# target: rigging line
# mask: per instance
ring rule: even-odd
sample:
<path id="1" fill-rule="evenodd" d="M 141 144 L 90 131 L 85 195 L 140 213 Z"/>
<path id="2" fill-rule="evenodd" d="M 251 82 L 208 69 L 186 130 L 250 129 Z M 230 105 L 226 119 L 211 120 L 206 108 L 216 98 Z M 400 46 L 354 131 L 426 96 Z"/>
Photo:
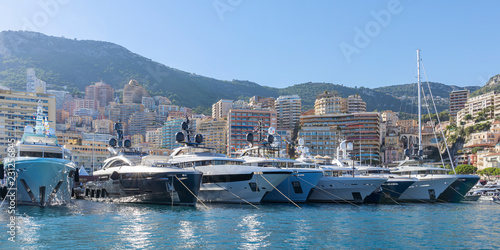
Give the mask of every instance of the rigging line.
<path id="1" fill-rule="evenodd" d="M 193 193 L 177 176 L 178 175 L 174 175 L 179 182 L 194 196 L 197 200 L 198 201 L 206 208 L 208 209 L 208 207 Z"/>
<path id="2" fill-rule="evenodd" d="M 262 178 L 266 181 L 276 190 L 288 200 L 293 204 L 300 209 L 303 209 L 299 206 L 284 194 L 270 182 L 267 180 L 268 179 L 264 177 L 264 174 L 260 174 Z"/>
<path id="3" fill-rule="evenodd" d="M 426 72 L 423 64 L 422 62 L 422 66 L 426 80 L 429 90 L 430 94 L 434 107 L 439 124 L 441 124 L 439 116 L 432 93 L 429 82 L 427 78 Z M 441 126 L 441 133 L 443 137 L 443 138 L 450 161 L 451 166 L 455 174 L 456 174 L 456 169 L 455 171 L 454 163 L 452 159 L 452 154 L 451 156 L 450 151 L 445 137 L 443 128 Z"/>
<path id="4" fill-rule="evenodd" d="M 395 203 L 400 206 L 401 206 L 401 204 L 397 202 L 394 198 L 392 198 L 390 194 L 386 194 L 384 191 L 383 193 L 384 189 L 387 190 L 388 190 L 388 189 L 381 186 L 382 190 L 382 192 L 385 196 L 386 197 L 387 197 Z M 398 193 L 400 192 L 393 191 L 393 192 Z M 390 189 L 389 191 L 391 191 Z"/>
<path id="5" fill-rule="evenodd" d="M 319 188 L 317 186 L 313 188 L 318 188 L 318 190 L 320 190 L 327 193 L 333 195 L 331 196 L 335 196 L 335 197 L 340 199 L 344 202 L 352 205 L 357 207 L 361 207 L 360 206 L 349 201 L 340 197 L 325 190 L 321 188 Z M 304 179 L 300 177 L 296 177 L 313 186 L 314 186 L 313 184 Z M 335 200 L 331 200 L 337 203 L 339 203 L 339 202 Z"/>
<path id="6" fill-rule="evenodd" d="M 440 145 L 438 140 L 434 126 L 432 126 L 434 138 L 435 138 L 437 147 L 438 148 L 438 152 L 440 156 L 441 161 L 443 166 L 445 166 L 443 157 L 441 153 Z M 427 100 L 427 98 L 425 94 L 423 86 L 421 86 L 422 88 L 422 92 L 424 96 L 424 100 L 431 123 L 432 125 L 432 119 L 431 114 Z M 421 142 L 423 146 L 423 144 L 421 141 L 420 144 Z"/>
<path id="7" fill-rule="evenodd" d="M 232 192 L 226 188 L 223 187 L 216 183 L 212 183 L 219 187 L 225 190 L 236 197 L 242 200 L 248 204 L 252 206 L 257 209 L 261 209 L 260 208 L 248 201 Z"/>

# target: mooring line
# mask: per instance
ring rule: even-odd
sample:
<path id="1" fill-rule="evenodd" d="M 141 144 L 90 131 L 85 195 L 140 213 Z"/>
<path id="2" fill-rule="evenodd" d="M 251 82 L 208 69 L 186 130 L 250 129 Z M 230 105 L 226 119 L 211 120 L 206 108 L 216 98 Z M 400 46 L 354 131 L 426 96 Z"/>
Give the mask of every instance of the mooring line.
<path id="1" fill-rule="evenodd" d="M 208 209 L 208 207 L 193 193 L 177 176 L 178 175 L 174 175 L 181 184 L 196 198 L 204 207 Z M 172 199 L 173 201 L 173 196 Z"/>
<path id="2" fill-rule="evenodd" d="M 257 209 L 261 209 L 260 208 L 243 198 L 230 191 L 226 188 L 223 187 L 218 184 L 214 183 L 214 184 L 230 193 L 236 197 L 242 200 L 248 204 L 252 206 Z"/>
<path id="3" fill-rule="evenodd" d="M 268 181 L 266 177 L 265 179 L 263 172 L 261 175 L 263 179 L 267 181 L 270 185 L 282 195 L 293 204 L 300 209 L 303 209 L 299 206 L 288 197 L 284 194 L 278 189 L 269 181 Z"/>
<path id="4" fill-rule="evenodd" d="M 357 207 L 361 207 L 360 206 L 354 203 L 340 197 L 325 190 L 321 188 L 318 188 L 318 190 L 320 190 L 328 194 L 341 200 L 346 203 L 350 204 Z M 304 178 L 297 177 L 300 179 L 312 185 L 312 183 L 308 182 L 309 181 L 302 179 Z M 330 200 L 338 204 L 340 204 L 341 203 L 335 200 Z M 338 182 L 340 181 L 332 180 Z M 342 182 L 339 183 L 343 184 Z M 315 189 L 317 187 L 316 185 Z M 327 197 L 329 196 L 324 196 Z"/>

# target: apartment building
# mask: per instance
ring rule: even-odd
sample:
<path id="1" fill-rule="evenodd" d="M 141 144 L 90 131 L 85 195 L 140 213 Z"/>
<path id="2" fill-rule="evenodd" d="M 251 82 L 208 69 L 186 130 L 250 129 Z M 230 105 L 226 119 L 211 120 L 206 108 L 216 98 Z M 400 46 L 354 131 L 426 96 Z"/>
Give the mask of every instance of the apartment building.
<path id="1" fill-rule="evenodd" d="M 55 100 L 54 96 L 48 94 L 25 92 L 6 90 L 0 90 L 0 117 L 0 156 L 5 157 L 7 152 L 6 150 L 11 140 L 20 140 L 24 132 L 24 127 L 28 125 L 35 127 L 35 120 L 34 116 L 36 112 L 39 99 L 43 107 L 44 113 L 48 114 L 49 126 L 52 128 L 56 129 L 56 117 Z"/>
<path id="2" fill-rule="evenodd" d="M 276 99 L 275 104 L 275 109 L 277 112 L 277 130 L 293 130 L 296 123 L 300 122 L 301 108 L 301 98 L 297 95 L 293 95 L 289 96 L 281 96 Z"/>
<path id="3" fill-rule="evenodd" d="M 257 142 L 259 138 L 258 134 L 259 122 L 261 123 L 262 135 L 267 134 L 268 127 L 272 127 L 276 128 L 277 124 L 277 112 L 273 110 L 261 110 L 239 109 L 231 109 L 228 114 L 227 133 L 227 138 L 228 154 L 236 155 L 236 151 L 240 150 L 248 146 L 246 139 L 246 135 L 250 132 L 254 132 L 254 141 Z"/>
<path id="4" fill-rule="evenodd" d="M 355 160 L 367 161 L 371 160 L 381 162 L 380 153 L 380 115 L 376 112 L 361 112 L 363 113 L 345 114 L 333 114 L 315 115 L 301 116 L 301 128 L 299 131 L 299 137 L 304 138 L 306 146 L 310 147 L 311 154 L 326 155 L 330 157 L 335 157 L 335 150 L 339 143 L 339 139 L 344 139 L 353 144 L 353 149 L 351 155 Z"/>

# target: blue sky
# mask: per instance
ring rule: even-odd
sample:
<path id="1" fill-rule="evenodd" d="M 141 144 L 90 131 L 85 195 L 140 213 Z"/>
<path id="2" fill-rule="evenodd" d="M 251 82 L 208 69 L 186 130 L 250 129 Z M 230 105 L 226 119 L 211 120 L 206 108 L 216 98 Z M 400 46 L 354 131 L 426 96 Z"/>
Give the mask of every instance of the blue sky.
<path id="1" fill-rule="evenodd" d="M 375 87 L 414 82 L 416 73 L 416 49 L 420 49 L 428 80 L 459 86 L 482 85 L 492 76 L 500 73 L 500 39 L 498 13 L 500 1 L 417 1 L 401 0 L 365 1 L 339 1 L 323 0 L 313 1 L 213 0 L 153 1 L 41 0 L 37 1 L 23 0 L 0 0 L 0 30 L 34 30 L 50 35 L 81 39 L 108 41 L 121 45 L 134 52 L 174 68 L 223 80 L 249 80 L 266 86 L 283 87 L 305 82 L 327 82 L 352 86 Z"/>

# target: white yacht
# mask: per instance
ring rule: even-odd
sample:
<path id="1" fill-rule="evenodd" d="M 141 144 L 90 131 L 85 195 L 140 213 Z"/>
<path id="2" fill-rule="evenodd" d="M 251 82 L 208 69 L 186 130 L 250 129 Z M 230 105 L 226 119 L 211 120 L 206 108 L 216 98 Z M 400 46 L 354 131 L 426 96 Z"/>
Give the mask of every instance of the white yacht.
<path id="1" fill-rule="evenodd" d="M 89 200 L 135 203 L 146 203 L 194 206 L 197 201 L 197 197 L 201 183 L 202 172 L 191 169 L 182 169 L 177 167 L 163 166 L 159 167 L 152 164 L 140 164 L 142 158 L 145 154 L 130 148 L 131 144 L 129 139 L 123 140 L 123 136 L 121 132 L 121 124 L 117 123 L 117 139 L 112 138 L 109 144 L 110 158 L 105 160 L 102 169 L 93 172 L 93 176 L 99 177 L 94 181 L 87 182 L 84 187 L 84 198 Z"/>
<path id="2" fill-rule="evenodd" d="M 186 143 L 184 147 L 176 148 L 170 156 L 147 156 L 143 160 L 154 164 L 174 166 L 184 169 L 192 169 L 203 172 L 202 182 L 198 198 L 203 202 L 227 203 L 248 204 L 257 204 L 261 203 L 264 196 L 289 177 L 293 172 L 289 170 L 270 167 L 247 166 L 243 165 L 244 160 L 238 159 L 230 158 L 223 154 L 215 153 L 213 149 L 202 147 L 199 145 L 203 142 L 203 138 L 200 134 L 195 136 L 195 142 L 191 142 L 189 135 L 189 119 L 181 125 L 187 136 L 182 132 L 176 133 L 176 141 L 179 143 Z"/>
<path id="3" fill-rule="evenodd" d="M 365 199 L 365 202 L 374 203 L 380 203 L 395 202 L 411 185 L 415 183 L 419 179 L 400 176 L 391 173 L 389 168 L 382 167 L 376 166 L 365 166 L 361 165 L 356 168 L 360 176 L 365 176 L 385 178 L 388 180 L 381 185 L 381 189 L 380 192 L 375 192 L 373 193 Z"/>
<path id="4" fill-rule="evenodd" d="M 366 177 L 353 176 L 353 169 L 342 165 L 320 165 L 316 164 L 313 158 L 308 155 L 308 149 L 302 145 L 299 139 L 299 151 L 303 154 L 297 159 L 300 163 L 297 165 L 305 168 L 318 167 L 323 171 L 323 175 L 320 179 L 308 198 L 308 202 L 333 202 L 337 203 L 342 202 L 348 202 L 363 203 L 366 197 L 375 191 L 379 189 L 382 184 L 387 180 L 386 178 Z"/>
<path id="5" fill-rule="evenodd" d="M 39 101 L 36 116 L 36 127 L 26 126 L 21 140 L 16 145 L 17 156 L 13 158 L 6 158 L 4 161 L 5 171 L 11 171 L 12 167 L 17 173 L 17 178 L 15 178 L 15 184 L 17 188 L 17 204 L 33 205 L 38 206 L 49 206 L 70 203 L 72 189 L 76 175 L 76 166 L 71 160 L 71 155 L 70 151 L 59 145 L 53 128 L 49 128 L 48 120 L 44 113 L 41 101 Z"/>
<path id="6" fill-rule="evenodd" d="M 308 201 L 315 202 L 350 202 L 363 203 L 366 197 L 380 188 L 380 187 L 387 179 L 383 178 L 365 177 L 355 177 L 343 175 L 348 171 L 346 167 L 340 167 L 329 165 L 319 166 L 325 173 L 309 196 Z"/>
<path id="7" fill-rule="evenodd" d="M 474 188 L 469 191 L 466 196 L 466 200 L 471 201 L 498 201 L 500 198 L 500 183 L 496 182 L 497 183 L 488 183 L 484 185 L 478 183 L 478 184 L 474 186 Z"/>
<path id="8" fill-rule="evenodd" d="M 391 203 L 396 201 L 407 188 L 418 179 L 413 178 L 403 177 L 391 174 L 389 169 L 377 166 L 363 165 L 350 159 L 347 152 L 348 150 L 352 150 L 352 143 L 347 143 L 347 141 L 343 139 L 337 148 L 337 157 L 332 160 L 332 164 L 338 167 L 344 167 L 351 176 L 354 172 L 355 177 L 361 177 L 382 178 L 387 180 L 381 185 L 380 189 L 375 191 L 363 200 L 367 203 Z"/>
<path id="9" fill-rule="evenodd" d="M 458 179 L 456 176 L 446 174 L 450 170 L 421 164 L 417 161 L 405 161 L 396 168 L 391 171 L 391 173 L 410 178 L 415 178 L 418 180 L 407 189 L 398 199 L 401 201 L 424 202 L 432 202 L 437 201 L 438 197 L 454 182 Z"/>
<path id="10" fill-rule="evenodd" d="M 273 167 L 284 169 L 291 170 L 292 174 L 284 181 L 276 187 L 277 188 L 264 197 L 263 202 L 280 202 L 280 203 L 293 201 L 299 203 L 305 203 L 311 191 L 317 184 L 320 179 L 323 175 L 323 171 L 321 169 L 309 168 L 302 168 L 297 161 L 288 158 L 272 157 L 274 150 L 272 148 L 264 147 L 253 147 L 243 151 L 239 158 L 244 160 L 244 164 L 250 166 Z"/>

